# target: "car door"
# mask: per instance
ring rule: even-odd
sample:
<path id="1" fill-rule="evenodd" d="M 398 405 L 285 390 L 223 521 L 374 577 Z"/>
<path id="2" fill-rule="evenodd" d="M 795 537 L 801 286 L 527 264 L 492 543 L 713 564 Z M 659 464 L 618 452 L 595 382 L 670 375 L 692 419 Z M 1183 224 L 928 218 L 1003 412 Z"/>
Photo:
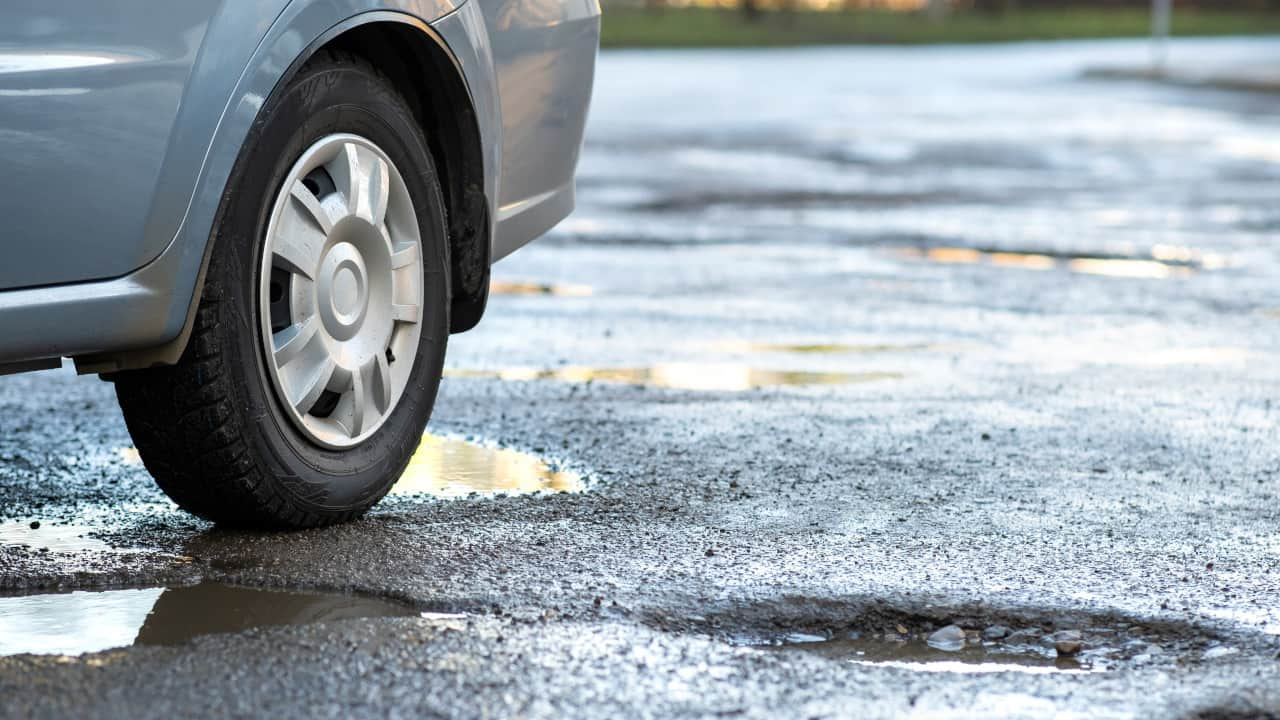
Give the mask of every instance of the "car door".
<path id="1" fill-rule="evenodd" d="M 0 219 L 0 290 L 117 277 L 139 267 L 155 255 L 143 238 L 156 185 L 188 78 L 210 21 L 223 3 L 212 0 L 3 0 L 0 4 Z"/>

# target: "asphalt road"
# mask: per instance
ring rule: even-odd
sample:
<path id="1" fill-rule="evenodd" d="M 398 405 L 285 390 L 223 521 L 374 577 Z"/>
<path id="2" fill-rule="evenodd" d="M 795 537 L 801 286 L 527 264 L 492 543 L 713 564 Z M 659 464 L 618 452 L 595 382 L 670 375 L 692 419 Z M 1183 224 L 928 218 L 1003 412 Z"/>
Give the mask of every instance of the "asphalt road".
<path id="1" fill-rule="evenodd" d="M 431 431 L 531 453 L 586 485 L 582 492 L 459 496 L 394 495 L 356 524 L 288 535 L 219 531 L 170 507 L 133 456 L 110 385 L 65 371 L 0 378 L 0 649 L 33 650 L 44 626 L 75 628 L 76 642 L 123 649 L 0 656 L 0 716 L 7 717 L 1059 717 L 1280 717 L 1280 438 L 1273 400 L 1280 392 L 1280 105 L 1274 96 L 1083 77 L 1086 68 L 1143 61 L 1145 46 L 1126 42 L 950 48 L 604 54 L 574 217 L 498 267 L 499 290 L 480 329 L 455 338 Z M 1280 41 L 1215 41 L 1175 45 L 1175 59 L 1231 64 L 1280 55 Z M 951 623 L 969 632 L 965 650 L 931 649 L 923 640 Z M 489 474 L 522 472 L 507 460 L 487 464 Z"/>

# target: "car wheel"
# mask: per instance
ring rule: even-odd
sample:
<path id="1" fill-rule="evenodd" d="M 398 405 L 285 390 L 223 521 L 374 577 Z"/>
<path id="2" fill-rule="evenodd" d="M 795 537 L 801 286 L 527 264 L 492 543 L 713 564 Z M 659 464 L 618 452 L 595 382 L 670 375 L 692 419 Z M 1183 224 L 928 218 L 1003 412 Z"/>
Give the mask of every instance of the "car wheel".
<path id="1" fill-rule="evenodd" d="M 141 458 L 162 489 L 184 509 L 220 524 L 299 529 L 356 518 L 380 499 L 400 475 L 421 439 L 439 386 L 447 340 L 449 300 L 446 226 L 440 185 L 427 144 L 408 104 L 373 66 L 351 55 L 321 52 L 268 101 L 243 148 L 218 214 L 204 287 L 189 344 L 177 365 L 122 373 L 115 378 L 118 399 Z"/>

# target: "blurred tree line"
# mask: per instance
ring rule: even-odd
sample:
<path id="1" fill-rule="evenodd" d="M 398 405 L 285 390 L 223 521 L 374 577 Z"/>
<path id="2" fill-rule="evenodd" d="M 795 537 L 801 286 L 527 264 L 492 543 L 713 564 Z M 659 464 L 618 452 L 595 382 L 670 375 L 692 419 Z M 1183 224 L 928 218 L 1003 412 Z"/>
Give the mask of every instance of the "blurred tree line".
<path id="1" fill-rule="evenodd" d="M 957 9 L 970 9 L 988 12 L 1005 12 L 1025 8 L 1045 9 L 1056 8 L 1142 8 L 1151 6 L 1150 0 L 945 0 L 945 4 Z M 1280 0 L 1173 0 L 1174 7 L 1180 9 L 1233 10 L 1256 11 L 1280 9 Z"/>
<path id="2" fill-rule="evenodd" d="M 670 5 L 681 6 L 704 4 L 738 8 L 746 18 L 752 20 L 760 18 L 765 10 L 793 11 L 803 9 L 816 9 L 840 11 L 865 10 L 916 11 L 940 17 L 956 11 L 970 11 L 995 15 L 1015 12 L 1021 9 L 1035 10 L 1081 8 L 1145 8 L 1150 6 L 1152 0 L 816 0 L 707 0 L 629 0 L 604 0 L 605 4 L 640 6 L 657 11 Z M 1172 0 L 1177 10 L 1258 11 L 1280 10 L 1280 0 Z"/>

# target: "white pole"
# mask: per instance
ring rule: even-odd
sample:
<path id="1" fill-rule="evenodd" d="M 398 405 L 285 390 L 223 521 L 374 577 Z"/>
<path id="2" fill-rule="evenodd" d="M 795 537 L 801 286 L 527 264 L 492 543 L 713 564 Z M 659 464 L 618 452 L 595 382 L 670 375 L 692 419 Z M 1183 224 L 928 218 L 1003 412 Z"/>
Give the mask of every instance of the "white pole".
<path id="1" fill-rule="evenodd" d="M 1151 26 L 1152 40 L 1152 57 L 1153 69 L 1157 71 L 1164 71 L 1167 58 L 1167 41 L 1170 33 L 1172 4 L 1172 0 L 1152 0 Z"/>

